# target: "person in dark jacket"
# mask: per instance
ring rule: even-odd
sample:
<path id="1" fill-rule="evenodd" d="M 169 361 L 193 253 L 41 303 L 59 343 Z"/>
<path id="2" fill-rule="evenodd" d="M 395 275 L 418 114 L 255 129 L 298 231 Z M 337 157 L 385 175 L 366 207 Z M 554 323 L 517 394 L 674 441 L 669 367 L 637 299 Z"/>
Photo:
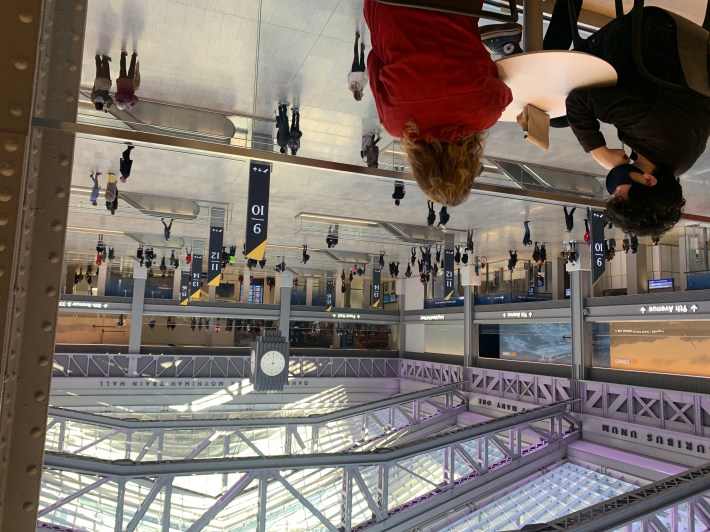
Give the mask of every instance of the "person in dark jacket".
<path id="1" fill-rule="evenodd" d="M 400 181 L 396 181 L 394 187 L 394 191 L 392 197 L 395 201 L 395 206 L 399 206 L 401 201 L 404 197 L 406 193 L 405 190 L 404 182 Z"/>
<path id="2" fill-rule="evenodd" d="M 529 222 L 527 219 L 525 222 L 524 220 L 524 235 L 523 240 L 522 242 L 524 246 L 531 245 L 532 245 L 531 235 L 530 231 Z"/>
<path id="3" fill-rule="evenodd" d="M 300 115 L 299 108 L 295 107 L 292 110 L 292 121 L 287 144 L 291 152 L 290 154 L 295 156 L 300 148 L 300 140 L 302 136 L 302 133 L 300 129 Z"/>
<path id="4" fill-rule="evenodd" d="M 286 154 L 290 135 L 287 109 L 289 104 L 281 103 L 278 106 L 278 113 L 276 118 L 277 138 L 277 143 L 280 147 L 280 153 Z"/>
<path id="5" fill-rule="evenodd" d="M 434 203 L 431 201 L 427 201 L 428 211 L 427 219 L 427 223 L 428 227 L 433 227 L 436 220 L 436 213 L 434 207 Z"/>
<path id="6" fill-rule="evenodd" d="M 372 133 L 366 136 L 363 136 L 362 143 L 361 157 L 366 161 L 368 167 L 373 168 L 378 168 L 379 148 L 377 144 L 381 139 L 380 134 Z"/>
<path id="7" fill-rule="evenodd" d="M 507 264 L 508 270 L 512 272 L 514 270 L 518 260 L 517 255 L 517 251 L 509 250 L 509 255 L 510 257 Z"/>
<path id="8" fill-rule="evenodd" d="M 133 161 L 130 158 L 130 153 L 134 148 L 133 143 L 127 142 L 127 148 L 122 152 L 122 156 L 119 161 L 120 173 L 121 174 L 120 181 L 124 184 L 130 175 Z"/>
<path id="9" fill-rule="evenodd" d="M 168 224 L 165 223 L 164 218 L 161 218 L 161 221 L 164 227 L 164 237 L 166 241 L 166 242 L 170 240 L 171 232 L 172 225 L 174 220 L 170 218 L 170 223 Z"/>
<path id="10" fill-rule="evenodd" d="M 563 206 L 565 221 L 566 226 L 566 230 L 568 233 L 572 231 L 574 227 L 574 218 L 573 216 L 576 208 L 572 208 L 568 213 L 567 207 Z"/>
<path id="11" fill-rule="evenodd" d="M 95 55 L 96 69 L 96 74 L 90 97 L 94 105 L 96 110 L 104 110 L 106 113 L 110 107 L 114 103 L 110 95 L 109 91 L 112 85 L 109 63 L 112 59 L 106 55 Z"/>
<path id="12" fill-rule="evenodd" d="M 129 69 L 126 72 L 126 61 L 127 53 L 124 49 L 121 53 L 120 68 L 119 76 L 116 81 L 117 88 L 114 99 L 119 110 L 129 110 L 133 108 L 139 100 L 135 93 L 140 82 L 138 71 L 139 67 L 136 66 L 137 52 L 132 53 Z"/>
<path id="13" fill-rule="evenodd" d="M 450 218 L 450 216 L 448 213 L 447 208 L 446 206 L 442 206 L 439 213 L 439 222 L 437 227 L 445 228 L 445 227 L 448 222 Z"/>
<path id="14" fill-rule="evenodd" d="M 582 147 L 602 166 L 608 170 L 607 189 L 613 198 L 607 203 L 605 217 L 625 231 L 641 235 L 660 235 L 672 228 L 679 219 L 685 202 L 677 177 L 690 169 L 704 151 L 710 132 L 710 99 L 688 88 L 681 63 L 676 21 L 669 13 L 659 8 L 648 7 L 644 9 L 641 45 L 645 64 L 653 76 L 686 87 L 681 89 L 671 89 L 651 83 L 641 76 L 633 60 L 631 43 L 632 23 L 631 14 L 615 19 L 576 49 L 600 57 L 614 66 L 618 75 L 617 86 L 574 90 L 566 100 L 568 122 Z M 632 150 L 631 159 L 621 149 L 609 149 L 599 126 L 600 121 L 612 124 L 617 128 L 619 139 Z M 708 69 L 706 60 L 696 68 Z M 697 46 L 707 46 L 706 42 L 699 42 Z"/>

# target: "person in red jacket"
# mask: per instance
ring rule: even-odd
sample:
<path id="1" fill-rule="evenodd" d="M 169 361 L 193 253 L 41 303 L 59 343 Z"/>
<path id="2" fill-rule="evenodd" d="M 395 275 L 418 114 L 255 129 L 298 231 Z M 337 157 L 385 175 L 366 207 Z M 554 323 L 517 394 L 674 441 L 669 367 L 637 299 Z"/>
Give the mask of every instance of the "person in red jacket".
<path id="1" fill-rule="evenodd" d="M 115 95 L 114 100 L 117 106 L 121 110 L 129 110 L 135 106 L 138 101 L 138 97 L 134 94 L 140 79 L 136 66 L 137 52 L 134 51 L 131 56 L 131 60 L 128 72 L 126 72 L 126 62 L 127 52 L 122 49 L 120 63 L 120 71 L 119 76 L 116 81 L 116 85 L 117 89 Z"/>
<path id="2" fill-rule="evenodd" d="M 499 79 L 496 65 L 482 43 L 477 18 L 434 11 L 394 6 L 371 0 L 364 0 L 364 17 L 369 28 L 372 49 L 368 57 L 367 71 L 381 124 L 392 136 L 400 138 L 417 183 L 430 200 L 448 206 L 455 206 L 467 200 L 473 181 L 481 169 L 485 132 L 497 122 L 503 111 L 512 101 L 511 90 Z"/>

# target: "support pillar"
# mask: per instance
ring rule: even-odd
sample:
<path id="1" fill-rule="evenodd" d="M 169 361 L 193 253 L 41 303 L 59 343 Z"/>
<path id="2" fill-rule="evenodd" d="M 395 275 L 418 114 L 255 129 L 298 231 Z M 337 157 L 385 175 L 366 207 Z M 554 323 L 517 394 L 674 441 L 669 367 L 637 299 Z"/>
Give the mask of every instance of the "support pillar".
<path id="1" fill-rule="evenodd" d="M 542 51 L 543 39 L 543 15 L 542 0 L 523 0 L 523 43 L 525 52 Z"/>
<path id="2" fill-rule="evenodd" d="M 632 295 L 636 294 L 647 293 L 648 289 L 648 283 L 647 250 L 647 246 L 639 244 L 637 253 L 631 253 L 625 254 L 626 262 L 626 267 L 627 295 Z"/>
<path id="3" fill-rule="evenodd" d="M 250 270 L 246 269 L 242 272 L 243 276 L 242 291 L 240 302 L 245 304 L 249 303 L 249 299 L 251 278 L 251 274 Z"/>
<path id="4" fill-rule="evenodd" d="M 281 286 L 281 275 L 275 275 L 275 280 L 274 285 L 272 289 L 274 291 L 273 300 L 273 305 L 280 305 L 281 297 L 280 298 Z M 290 299 L 290 293 L 289 296 Z"/>
<path id="5" fill-rule="evenodd" d="M 463 365 L 465 374 L 468 367 L 476 367 L 479 350 L 479 342 L 478 325 L 474 323 L 475 306 L 474 305 L 474 290 L 475 286 L 480 286 L 481 280 L 480 275 L 476 275 L 474 267 L 468 266 L 459 270 L 464 297 L 464 358 Z"/>
<path id="6" fill-rule="evenodd" d="M 310 277 L 306 277 L 305 296 L 306 300 L 305 305 L 308 306 L 312 306 L 313 296 L 314 279 Z"/>
<path id="7" fill-rule="evenodd" d="M 3 66 L 3 82 L 0 89 L 0 185 L 2 192 L 0 211 L 0 363 L 3 384 L 0 388 L 0 530 L 35 530 L 42 469 L 62 267 L 70 191 L 74 134 L 31 128 L 33 114 L 60 121 L 75 122 L 81 70 L 83 40 L 87 1 L 45 3 L 40 0 L 9 0 L 4 3 L 0 26 L 3 44 L 0 50 L 0 62 Z M 51 23 L 40 33 L 44 15 Z M 50 49 L 57 59 L 51 62 L 46 54 Z"/>
<path id="8" fill-rule="evenodd" d="M 208 286 L 208 301 L 215 301 L 216 299 L 216 286 Z"/>
<path id="9" fill-rule="evenodd" d="M 395 282 L 395 287 L 399 311 L 398 342 L 397 346 L 398 350 L 399 358 L 404 358 L 406 351 L 406 335 L 405 312 L 406 284 L 404 279 L 397 279 Z"/>
<path id="10" fill-rule="evenodd" d="M 591 260 L 589 247 L 583 244 L 577 248 L 580 256 L 576 264 L 567 264 L 567 270 L 570 274 L 570 296 L 572 349 L 571 374 L 573 398 L 582 401 L 581 384 L 588 376 L 588 371 L 592 364 L 592 351 L 591 324 L 585 322 L 584 300 L 591 295 Z M 580 404 L 578 402 L 573 405 L 573 409 L 579 413 Z"/>
<path id="11" fill-rule="evenodd" d="M 105 296 L 106 285 L 107 281 L 108 273 L 108 266 L 105 262 L 101 267 L 98 267 L 97 284 L 97 296 Z"/>
<path id="12" fill-rule="evenodd" d="M 334 306 L 337 308 L 342 308 L 344 305 L 344 295 L 342 291 L 343 281 L 340 276 L 336 272 L 334 280 L 335 280 L 334 285 L 335 294 L 334 295 Z"/>
<path id="13" fill-rule="evenodd" d="M 182 271 L 182 266 L 174 270 L 172 297 L 173 300 L 180 300 L 180 290 Z M 189 272 L 189 266 L 188 269 Z"/>
<path id="14" fill-rule="evenodd" d="M 279 327 L 280 334 L 288 340 L 289 338 L 290 317 L 291 299 L 291 293 L 293 281 L 293 275 L 289 272 L 283 272 L 279 274 L 280 282 L 280 300 Z"/>
<path id="15" fill-rule="evenodd" d="M 551 262 L 551 294 L 553 300 L 561 300 L 565 298 L 565 262 L 560 258 L 554 258 Z"/>
<path id="16" fill-rule="evenodd" d="M 139 354 L 140 352 L 142 329 L 142 323 L 145 293 L 145 288 L 147 276 L 147 268 L 137 265 L 133 271 L 133 277 L 134 281 L 131 308 L 131 315 L 129 337 L 129 343 L 128 354 Z"/>

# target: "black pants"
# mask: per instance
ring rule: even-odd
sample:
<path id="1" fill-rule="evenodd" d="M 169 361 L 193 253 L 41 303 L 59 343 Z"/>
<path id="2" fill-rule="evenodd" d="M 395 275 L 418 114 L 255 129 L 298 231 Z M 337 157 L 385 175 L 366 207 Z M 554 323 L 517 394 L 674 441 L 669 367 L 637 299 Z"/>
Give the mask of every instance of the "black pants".
<path id="1" fill-rule="evenodd" d="M 364 59 L 364 49 L 360 51 L 359 58 L 358 55 L 358 38 L 356 37 L 354 48 L 354 57 L 352 67 L 352 72 L 364 72 L 366 69 Z"/>
<path id="2" fill-rule="evenodd" d="M 135 74 L 135 69 L 137 54 L 132 54 L 130 64 L 127 74 L 126 71 L 126 55 L 122 53 L 120 61 L 120 77 L 127 77 L 133 79 Z"/>
<path id="3" fill-rule="evenodd" d="M 573 31 L 570 16 L 570 8 L 568 0 L 558 0 L 555 4 L 549 25 L 543 41 L 543 50 L 568 50 L 573 42 Z M 582 0 L 573 0 L 574 8 L 574 17 L 575 25 L 581 11 L 582 4 Z"/>
<path id="4" fill-rule="evenodd" d="M 108 61 L 97 54 L 95 57 L 96 67 L 96 76 L 94 77 L 101 78 L 105 78 L 110 79 L 110 66 Z"/>

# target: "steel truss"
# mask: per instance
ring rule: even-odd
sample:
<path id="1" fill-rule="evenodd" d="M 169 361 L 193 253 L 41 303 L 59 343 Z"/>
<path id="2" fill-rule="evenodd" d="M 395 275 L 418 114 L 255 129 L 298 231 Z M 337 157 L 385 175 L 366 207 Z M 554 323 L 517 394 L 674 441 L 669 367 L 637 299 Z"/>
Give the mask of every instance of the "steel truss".
<path id="1" fill-rule="evenodd" d="M 51 452 L 46 453 L 43 494 L 53 486 L 64 486 L 62 479 L 51 481 L 56 477 L 67 476 L 83 492 L 81 496 L 51 494 L 42 498 L 54 501 L 50 511 L 41 510 L 41 519 L 66 524 L 80 513 L 83 505 L 99 506 L 102 501 L 110 515 L 116 515 L 116 530 L 131 530 L 159 521 L 167 531 L 172 519 L 180 519 L 181 526 L 198 531 L 211 522 L 225 529 L 245 528 L 259 530 L 280 529 L 297 519 L 304 529 L 358 530 L 367 526 L 382 530 L 406 518 L 410 512 L 430 511 L 456 493 L 461 493 L 515 471 L 531 461 L 557 451 L 579 436 L 581 426 L 566 411 L 566 403 L 539 408 L 412 443 L 373 452 L 254 457 L 237 460 L 220 458 L 148 462 L 107 461 Z M 197 498 L 196 491 L 202 478 L 218 479 L 219 492 L 208 497 Z M 116 495 L 122 485 L 124 498 Z"/>
<path id="2" fill-rule="evenodd" d="M 710 437 L 710 395 L 588 381 L 581 381 L 580 385 L 581 397 L 580 413 L 704 437 Z M 475 368 L 467 368 L 466 379 L 469 391 L 534 404 L 546 404 L 571 398 L 570 379 Z"/>
<path id="3" fill-rule="evenodd" d="M 458 382 L 464 379 L 464 374 L 463 367 L 456 365 L 417 360 L 403 359 L 399 359 L 399 378 L 438 385 L 448 384 L 454 382 Z"/>
<path id="4" fill-rule="evenodd" d="M 710 491 L 710 462 L 700 468 L 670 477 L 568 515 L 539 527 L 534 527 L 535 531 L 549 531 L 571 529 L 582 531 L 609 530 L 641 520 L 644 530 L 653 530 L 664 531 L 668 529 L 655 514 L 659 511 L 679 505 L 687 501 L 691 502 L 685 517 L 689 520 L 687 530 L 695 530 L 695 520 L 700 521 L 706 529 L 710 529 L 710 505 L 707 496 Z M 677 512 L 670 511 L 675 514 L 674 523 L 678 526 Z"/>
<path id="5" fill-rule="evenodd" d="M 419 391 L 319 415 L 304 417 L 249 419 L 146 421 L 119 419 L 50 407 L 45 450 L 99 458 L 136 460 L 175 460 L 205 457 L 223 457 L 238 458 L 273 455 L 299 455 L 317 453 L 362 451 L 368 450 L 422 430 L 434 431 L 437 425 L 453 425 L 456 415 L 468 409 L 468 398 L 458 390 L 459 383 Z"/>
<path id="6" fill-rule="evenodd" d="M 72 377 L 128 378 L 133 377 L 170 378 L 247 378 L 250 373 L 250 356 L 172 355 L 75 354 L 56 353 L 54 361 L 53 378 Z M 292 356 L 289 360 L 289 375 L 295 378 L 313 378 L 318 377 L 341 378 L 361 377 L 382 378 L 396 378 L 399 373 L 399 360 L 382 358 L 332 357 L 302 357 Z M 464 380 L 461 373 L 460 378 L 442 384 Z"/>

